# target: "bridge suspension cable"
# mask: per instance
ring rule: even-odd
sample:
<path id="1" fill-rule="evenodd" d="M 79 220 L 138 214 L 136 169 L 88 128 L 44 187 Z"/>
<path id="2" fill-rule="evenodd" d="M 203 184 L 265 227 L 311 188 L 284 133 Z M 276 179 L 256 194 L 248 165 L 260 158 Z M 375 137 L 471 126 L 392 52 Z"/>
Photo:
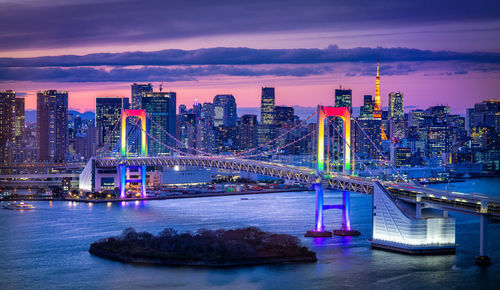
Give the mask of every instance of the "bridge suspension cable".
<path id="1" fill-rule="evenodd" d="M 256 147 L 246 150 L 237 154 L 236 155 L 236 156 L 241 157 L 245 157 L 245 155 L 249 153 L 257 150 L 266 146 L 279 139 L 287 134 L 292 132 L 296 130 L 300 127 L 302 127 L 302 123 L 307 124 L 307 121 L 314 116 L 317 112 L 318 111 L 315 111 L 312 113 L 305 119 L 294 126 L 280 135 L 273 139 L 268 141 L 265 143 Z M 275 150 L 270 150 L 273 151 Z"/>
<path id="2" fill-rule="evenodd" d="M 110 134 L 107 134 L 105 143 L 102 146 L 99 150 L 98 155 L 103 154 L 103 152 L 108 148 L 106 147 L 110 144 L 109 143 L 112 135 L 113 137 L 114 135 L 114 133 L 118 127 L 118 123 L 119 125 L 122 119 L 122 117 L 120 114 L 120 116 L 116 121 L 114 124 L 113 128 Z"/>
<path id="3" fill-rule="evenodd" d="M 158 128 L 169 137 L 179 144 L 186 148 L 187 151 L 191 150 L 201 154 L 206 155 L 212 156 L 213 154 L 206 152 L 196 148 L 193 148 L 183 142 L 172 135 L 161 126 L 153 120 L 150 115 L 146 114 L 147 118 L 151 121 L 156 128 Z"/>
<path id="4" fill-rule="evenodd" d="M 244 156 L 244 160 L 245 159 L 252 157 L 267 155 L 272 154 L 274 151 L 278 151 L 288 147 L 306 138 L 315 133 L 316 130 L 312 130 L 309 133 L 287 144 L 274 149 L 270 151 L 263 152 L 251 155 L 248 155 Z"/>
<path id="5" fill-rule="evenodd" d="M 378 147 L 368 135 L 365 131 L 359 124 L 356 119 L 353 119 L 358 127 L 360 128 L 363 133 L 366 137 L 371 143 L 383 159 L 386 164 L 390 166 L 393 171 L 400 177 L 401 177 L 401 175 L 397 169 L 396 169 L 392 163 L 393 162 L 388 161 L 382 152 Z M 405 178 L 401 178 L 406 181 L 407 181 Z"/>
<path id="6" fill-rule="evenodd" d="M 146 131 L 141 127 L 136 125 L 141 131 L 146 133 L 146 135 L 154 140 L 160 144 L 166 147 L 171 150 L 175 151 L 176 152 L 184 155 L 193 157 L 194 155 L 175 148 L 169 145 L 164 143 L 156 138 Z"/>

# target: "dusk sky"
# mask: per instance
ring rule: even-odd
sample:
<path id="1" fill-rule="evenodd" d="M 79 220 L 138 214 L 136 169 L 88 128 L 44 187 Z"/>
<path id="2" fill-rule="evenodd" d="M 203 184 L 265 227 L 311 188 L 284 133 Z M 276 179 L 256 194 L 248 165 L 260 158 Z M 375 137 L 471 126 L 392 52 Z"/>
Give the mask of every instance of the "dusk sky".
<path id="1" fill-rule="evenodd" d="M 211 101 L 216 94 L 234 94 L 239 107 L 256 107 L 260 105 L 261 86 L 275 86 L 277 104 L 306 106 L 333 105 L 335 87 L 352 88 L 354 106 L 360 106 L 364 94 L 374 94 L 376 62 L 380 58 L 382 106 L 386 105 L 389 91 L 402 91 L 405 96 L 405 106 L 427 107 L 438 104 L 449 104 L 453 112 L 462 114 L 476 102 L 487 99 L 500 99 L 500 1 L 404 1 L 398 0 L 376 1 L 277 1 L 271 0 L 259 1 L 192 0 L 176 1 L 155 0 L 149 1 L 56 0 L 50 1 L 22 0 L 0 0 L 0 90 L 12 89 L 27 97 L 27 109 L 34 109 L 36 90 L 54 89 L 69 90 L 69 107 L 81 111 L 94 110 L 94 97 L 115 96 L 130 96 L 130 85 L 134 82 L 152 82 L 156 88 L 163 81 L 164 90 L 177 92 L 178 104 L 193 104 L 195 97 L 200 102 Z"/>

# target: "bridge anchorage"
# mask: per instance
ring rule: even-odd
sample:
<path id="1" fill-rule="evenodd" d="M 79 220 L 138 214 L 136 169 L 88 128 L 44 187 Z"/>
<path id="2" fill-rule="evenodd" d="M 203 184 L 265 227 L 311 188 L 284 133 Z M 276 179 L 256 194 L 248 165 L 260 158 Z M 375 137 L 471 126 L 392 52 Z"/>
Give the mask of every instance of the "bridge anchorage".
<path id="1" fill-rule="evenodd" d="M 487 230 L 489 220 L 500 220 L 500 202 L 480 195 L 471 195 L 427 188 L 419 185 L 406 182 L 381 181 L 373 178 L 356 176 L 353 174 L 356 155 L 352 149 L 350 136 L 351 116 L 347 108 L 317 106 L 317 168 L 313 170 L 304 167 L 247 159 L 262 154 L 253 152 L 259 148 L 254 148 L 238 155 L 226 156 L 207 154 L 195 148 L 190 148 L 178 139 L 166 133 L 172 140 L 184 146 L 187 151 L 183 151 L 162 142 L 147 132 L 146 121 L 150 117 L 142 110 L 124 110 L 122 119 L 116 123 L 115 130 L 121 122 L 121 140 L 119 148 L 113 150 L 113 157 L 103 156 L 91 158 L 80 175 L 80 190 L 90 192 L 113 189 L 119 185 L 120 199 L 127 199 L 127 187 L 139 189 L 137 196 L 146 198 L 146 166 L 183 166 L 211 168 L 251 173 L 273 177 L 313 187 L 316 192 L 314 229 L 306 232 L 305 236 L 310 237 L 353 236 L 360 235 L 359 231 L 352 229 L 350 215 L 350 192 L 372 195 L 372 248 L 382 249 L 410 254 L 446 253 L 455 253 L 455 220 L 447 214 L 450 211 L 480 216 L 480 240 L 479 255 L 475 262 L 480 265 L 487 265 L 491 262 L 487 254 Z M 343 121 L 343 133 L 338 135 L 343 137 L 343 161 L 342 172 L 331 173 L 325 171 L 325 120 L 329 117 L 340 117 Z M 127 117 L 138 117 L 141 122 L 141 149 L 138 157 L 128 151 Z M 342 210 L 342 226 L 332 231 L 326 230 L 323 221 L 324 210 L 337 209 Z M 147 138 L 159 142 L 178 155 L 172 156 L 148 156 Z M 324 189 L 342 190 L 342 204 L 324 204 Z M 201 154 L 193 155 L 188 152 L 196 152 Z M 119 158 L 114 155 L 119 150 Z M 293 128 L 283 134 L 291 132 Z"/>

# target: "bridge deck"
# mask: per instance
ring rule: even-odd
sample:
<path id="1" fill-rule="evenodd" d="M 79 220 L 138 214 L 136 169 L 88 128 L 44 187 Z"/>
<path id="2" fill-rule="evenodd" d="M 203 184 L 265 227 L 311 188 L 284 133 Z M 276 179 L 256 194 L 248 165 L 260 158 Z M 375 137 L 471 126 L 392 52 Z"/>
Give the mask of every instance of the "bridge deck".
<path id="1" fill-rule="evenodd" d="M 315 170 L 306 168 L 260 161 L 231 158 L 214 158 L 202 156 L 175 156 L 173 157 L 139 157 L 124 159 L 97 159 L 97 167 L 115 167 L 119 164 L 125 164 L 133 166 L 158 166 L 162 165 L 169 166 L 191 166 L 249 172 L 289 180 L 308 185 L 318 180 Z M 419 200 L 426 205 L 452 211 L 479 215 L 488 214 L 500 219 L 500 200 L 492 199 L 482 195 L 460 193 L 428 188 L 411 184 L 401 183 L 384 182 L 382 183 L 396 198 L 415 203 Z M 326 179 L 329 188 L 354 192 L 364 194 L 373 194 L 373 179 L 340 174 L 334 174 Z"/>

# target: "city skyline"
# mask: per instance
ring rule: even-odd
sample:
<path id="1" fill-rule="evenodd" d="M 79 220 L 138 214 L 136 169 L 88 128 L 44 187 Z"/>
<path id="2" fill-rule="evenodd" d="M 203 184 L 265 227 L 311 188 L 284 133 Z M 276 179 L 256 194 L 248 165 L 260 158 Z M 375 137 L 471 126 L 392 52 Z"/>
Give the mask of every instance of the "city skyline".
<path id="1" fill-rule="evenodd" d="M 498 99 L 500 68 L 500 30 L 499 3 L 495 1 L 482 1 L 481 5 L 462 3 L 457 8 L 453 1 L 431 1 L 418 4 L 410 2 L 388 1 L 383 6 L 392 8 L 388 18 L 386 9 L 371 1 L 358 1 L 354 3 L 334 3 L 318 0 L 306 5 L 300 1 L 289 1 L 288 6 L 279 1 L 254 1 L 250 3 L 227 3 L 221 0 L 205 3 L 154 1 L 144 4 L 134 0 L 117 0 L 107 4 L 92 0 L 40 4 L 30 1 L 3 0 L 0 5 L 6 16 L 0 23 L 10 33 L 0 36 L 0 90 L 12 89 L 26 96 L 26 109 L 35 109 L 37 90 L 56 89 L 70 91 L 70 109 L 85 111 L 93 109 L 92 100 L 96 97 L 129 97 L 131 82 L 164 84 L 164 90 L 178 92 L 178 103 L 189 103 L 196 98 L 201 102 L 211 100 L 216 94 L 233 94 L 240 107 L 259 107 L 260 87 L 276 87 L 276 105 L 306 106 L 309 101 L 328 106 L 333 96 L 333 89 L 341 85 L 353 89 L 353 106 L 362 106 L 362 95 L 375 95 L 374 77 L 376 73 L 376 60 L 380 60 L 382 107 L 387 106 L 388 93 L 400 91 L 405 94 L 406 104 L 423 108 L 429 105 L 452 104 L 456 112 L 463 112 L 472 104 L 487 99 Z M 158 23 L 156 15 L 165 9 L 179 16 Z M 39 23 L 37 15 L 53 15 L 52 20 Z M 237 21 L 238 25 L 224 25 L 229 21 Z M 212 21 L 223 15 L 224 21 Z"/>

